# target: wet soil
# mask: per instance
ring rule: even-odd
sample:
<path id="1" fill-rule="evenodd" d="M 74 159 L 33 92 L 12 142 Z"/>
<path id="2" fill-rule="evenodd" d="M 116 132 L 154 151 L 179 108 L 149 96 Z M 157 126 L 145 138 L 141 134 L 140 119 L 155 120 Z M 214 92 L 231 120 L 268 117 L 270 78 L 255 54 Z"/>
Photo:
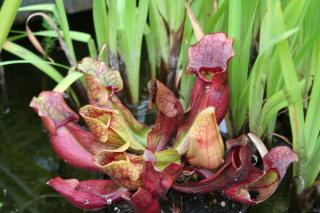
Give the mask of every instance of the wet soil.
<path id="1" fill-rule="evenodd" d="M 242 213 L 246 212 L 248 207 L 244 205 L 231 201 L 217 193 L 197 194 L 187 194 L 181 193 L 171 190 L 167 195 L 166 199 L 160 201 L 162 208 L 163 212 L 184 213 L 212 213 L 210 212 L 221 213 L 225 212 L 232 213 Z"/>
<path id="2" fill-rule="evenodd" d="M 164 198 L 160 200 L 161 210 L 162 213 L 244 213 L 248 211 L 248 206 L 234 202 L 222 196 L 218 193 L 194 194 L 190 194 L 180 193 L 174 190 L 170 190 Z M 128 203 L 124 202 L 119 202 L 121 203 L 114 204 L 107 208 L 105 212 L 116 213 L 132 213 L 134 212 Z"/>

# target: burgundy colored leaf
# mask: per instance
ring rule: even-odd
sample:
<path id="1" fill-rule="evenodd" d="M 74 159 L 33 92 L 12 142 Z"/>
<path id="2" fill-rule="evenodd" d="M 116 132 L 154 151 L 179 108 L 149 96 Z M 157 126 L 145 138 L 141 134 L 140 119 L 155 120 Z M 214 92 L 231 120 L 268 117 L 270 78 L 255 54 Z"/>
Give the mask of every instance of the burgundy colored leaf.
<path id="1" fill-rule="evenodd" d="M 56 132 L 56 134 L 49 135 L 52 147 L 60 158 L 66 163 L 76 168 L 83 169 L 95 172 L 101 172 L 101 169 L 95 164 L 94 160 L 94 156 L 79 143 L 79 142 L 65 126 L 61 126 L 63 127 L 58 128 Z"/>
<path id="2" fill-rule="evenodd" d="M 102 151 L 112 149 L 112 146 L 107 145 L 109 144 L 102 143 L 98 140 L 96 136 L 94 136 L 91 132 L 87 131 L 82 128 L 77 124 L 73 122 L 71 122 L 66 125 L 67 130 L 71 133 L 82 147 L 87 150 L 93 155 L 95 155 Z"/>
<path id="3" fill-rule="evenodd" d="M 65 102 L 61 93 L 57 92 L 47 91 L 43 91 L 38 97 L 34 97 L 31 102 L 30 105 L 39 115 L 43 123 L 51 135 L 56 133 L 56 129 L 71 121 L 76 121 L 79 119 L 78 115 L 69 108 Z"/>
<path id="4" fill-rule="evenodd" d="M 226 147 L 228 151 L 237 146 L 244 146 L 248 144 L 248 140 L 249 138 L 245 135 L 240 135 L 240 136 L 234 139 L 227 140 L 226 143 Z"/>
<path id="5" fill-rule="evenodd" d="M 276 168 L 278 171 L 280 175 L 281 179 L 283 178 L 289 165 L 293 162 L 297 162 L 298 161 L 298 157 L 297 154 L 292 151 L 289 147 L 285 146 L 278 146 L 270 150 L 270 152 L 263 158 L 264 166 L 265 169 L 274 168 Z"/>
<path id="6" fill-rule="evenodd" d="M 217 121 L 219 124 L 227 112 L 229 101 L 229 87 L 227 79 L 227 68 L 229 61 L 234 56 L 234 51 L 232 46 L 233 40 L 228 38 L 224 33 L 215 33 L 213 34 L 205 35 L 198 43 L 190 47 L 188 51 L 188 57 L 189 61 L 186 70 L 188 73 L 197 74 L 196 80 L 192 90 L 189 107 L 191 110 L 187 123 L 192 123 L 197 114 L 204 109 L 212 105 L 216 110 L 216 115 Z M 210 80 L 203 77 L 201 72 L 210 73 L 214 73 Z"/>
<path id="7" fill-rule="evenodd" d="M 141 175 L 142 182 L 143 184 L 143 188 L 150 192 L 155 198 L 161 197 L 165 195 L 170 187 L 171 187 L 182 168 L 182 166 L 174 163 L 171 164 L 162 171 L 157 171 L 154 164 L 155 164 L 155 156 L 150 151 L 146 150 L 144 154 L 144 160 L 143 169 Z"/>
<path id="8" fill-rule="evenodd" d="M 229 103 L 229 86 L 227 82 L 227 75 L 226 71 L 221 73 L 216 73 L 213 77 L 211 82 L 207 82 L 202 80 L 201 78 L 197 77 L 193 87 L 189 105 L 190 111 L 190 115 L 189 115 L 187 123 L 192 123 L 197 114 L 207 107 L 214 106 L 215 110 L 217 122 L 219 124 L 223 119 L 228 109 Z"/>
<path id="9" fill-rule="evenodd" d="M 172 187 L 175 189 L 182 192 L 193 193 L 203 193 L 210 192 L 223 189 L 233 184 L 240 183 L 248 178 L 252 179 L 256 179 L 262 175 L 262 172 L 251 164 L 251 151 L 247 144 L 244 146 L 238 146 L 233 148 L 229 151 L 225 161 L 216 171 L 213 175 L 201 181 L 197 182 L 189 182 L 180 184 L 176 184 Z"/>
<path id="10" fill-rule="evenodd" d="M 76 179 L 62 179 L 61 177 L 57 177 L 46 183 L 53 188 L 71 203 L 75 206 L 82 209 L 91 210 L 96 210 L 104 208 L 109 205 L 122 199 L 122 195 L 125 194 L 128 190 L 120 187 L 114 183 L 110 180 L 93 180 L 79 181 Z"/>
<path id="11" fill-rule="evenodd" d="M 276 189 L 280 181 L 279 172 L 275 169 L 270 169 L 266 171 L 265 171 L 264 175 L 262 175 L 255 180 L 251 182 L 247 180 L 242 183 L 234 185 L 223 190 L 224 195 L 226 195 L 229 199 L 249 205 L 260 203 L 266 199 L 271 196 L 271 195 Z"/>
<path id="12" fill-rule="evenodd" d="M 183 109 L 179 101 L 175 96 L 173 92 L 171 91 L 164 85 L 160 81 L 154 80 L 148 83 L 149 92 L 150 96 L 150 108 L 155 103 L 157 106 L 158 112 L 154 128 L 149 132 L 148 137 L 148 149 L 154 152 L 157 151 L 162 151 L 177 131 L 178 127 L 183 119 Z"/>
<path id="13" fill-rule="evenodd" d="M 104 146 L 95 140 L 89 141 L 95 137 L 81 128 L 74 122 L 79 118 L 66 104 L 61 93 L 55 92 L 42 92 L 38 98 L 33 98 L 30 105 L 38 114 L 41 118 L 45 126 L 48 130 L 51 143 L 58 156 L 67 163 L 77 168 L 84 169 L 96 172 L 101 172 L 100 168 L 94 163 L 93 154 L 99 150 L 105 148 Z M 79 140 L 82 135 L 83 137 Z"/>
<path id="14" fill-rule="evenodd" d="M 204 178 L 208 178 L 214 175 L 214 172 L 210 171 L 212 170 L 200 168 L 196 168 L 194 171 L 198 174 L 204 177 Z"/>
<path id="15" fill-rule="evenodd" d="M 285 146 L 279 146 L 274 148 L 263 158 L 264 168 L 265 169 L 264 174 L 260 177 L 254 180 L 250 181 L 248 180 L 244 182 L 230 187 L 224 190 L 224 194 L 231 199 L 249 205 L 257 204 L 265 200 L 272 195 L 277 188 L 281 180 L 284 176 L 289 165 L 293 162 L 297 161 L 298 157 L 289 147 Z"/>
<path id="16" fill-rule="evenodd" d="M 297 161 L 298 159 L 297 155 L 288 147 L 282 146 L 274 148 L 263 157 L 264 170 L 254 167 L 251 163 L 251 147 L 253 143 L 249 142 L 249 138 L 243 135 L 233 140 L 227 141 L 228 154 L 225 163 L 212 175 L 209 174 L 205 175 L 205 179 L 201 181 L 174 185 L 175 189 L 183 192 L 194 193 L 209 192 L 215 190 L 223 190 L 223 193 L 230 199 L 247 204 L 257 204 L 267 199 L 276 190 L 288 167 L 291 163 Z"/>
<path id="17" fill-rule="evenodd" d="M 160 206 L 158 200 L 153 197 L 151 193 L 144 189 L 140 187 L 132 196 L 131 193 L 127 193 L 122 197 L 126 200 L 133 206 L 136 213 L 160 213 Z"/>
<path id="18" fill-rule="evenodd" d="M 227 38 L 226 34 L 222 33 L 215 33 L 209 34 L 204 36 L 197 44 L 191 46 L 188 51 L 188 57 L 189 61 L 187 67 L 187 72 L 192 73 L 199 73 L 200 71 L 217 72 L 223 72 L 227 70 L 227 66 L 229 61 L 234 54 L 234 51 L 232 45 L 234 39 Z"/>

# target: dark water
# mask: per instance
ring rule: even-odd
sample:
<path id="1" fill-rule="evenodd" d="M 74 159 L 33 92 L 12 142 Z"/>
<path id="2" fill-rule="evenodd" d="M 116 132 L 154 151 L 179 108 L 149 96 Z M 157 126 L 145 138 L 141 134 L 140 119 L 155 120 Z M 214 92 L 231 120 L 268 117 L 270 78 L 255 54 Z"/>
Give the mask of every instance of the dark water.
<path id="1" fill-rule="evenodd" d="M 68 203 L 53 190 L 45 184 L 47 181 L 57 176 L 61 176 L 64 178 L 75 178 L 79 179 L 100 178 L 99 176 L 71 168 L 59 160 L 51 148 L 47 135 L 42 127 L 41 122 L 37 115 L 28 106 L 33 96 L 37 96 L 42 90 L 49 89 L 53 89 L 55 84 L 48 78 L 38 70 L 31 65 L 25 64 L 11 65 L 5 67 L 5 73 L 8 101 L 1 99 L 0 106 L 0 212 L 69 212 L 84 212 L 73 207 Z M 88 31 L 92 30 L 92 21 L 91 12 L 87 12 L 71 16 L 69 20 L 72 29 L 79 30 L 85 29 Z M 87 53 L 83 45 L 77 44 L 76 45 L 79 58 L 85 56 Z M 63 61 L 63 53 L 56 49 L 52 54 L 53 57 Z M 3 50 L 2 61 L 9 60 L 16 60 L 14 56 L 7 54 Z M 32 49 L 27 40 L 25 40 L 20 44 Z M 17 26 L 14 28 L 22 28 L 25 26 Z M 76 20 L 81 20 L 81 23 L 77 23 Z"/>

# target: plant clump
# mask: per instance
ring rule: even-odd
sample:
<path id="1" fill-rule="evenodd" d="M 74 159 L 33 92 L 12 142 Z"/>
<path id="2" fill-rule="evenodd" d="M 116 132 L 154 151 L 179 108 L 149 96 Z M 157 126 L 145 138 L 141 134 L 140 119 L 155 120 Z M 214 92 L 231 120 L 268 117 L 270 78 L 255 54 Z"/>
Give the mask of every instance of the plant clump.
<path id="1" fill-rule="evenodd" d="M 30 105 L 39 115 L 48 131 L 51 143 L 58 156 L 71 166 L 107 175 L 109 179 L 79 181 L 75 179 L 64 179 L 58 176 L 47 183 L 77 208 L 95 210 L 104 208 L 120 200 L 126 200 L 133 206 L 136 212 L 161 212 L 158 199 L 164 196 L 170 188 L 187 193 L 205 193 L 219 190 L 230 199 L 249 205 L 257 204 L 267 199 L 276 189 L 290 164 L 298 160 L 297 156 L 288 146 L 278 146 L 268 151 L 261 140 L 251 133 L 223 142 L 218 126 L 223 119 L 228 109 L 229 103 L 228 64 L 234 54 L 232 40 L 223 33 L 215 33 L 203 36 L 198 43 L 190 47 L 188 54 L 189 62 L 186 71 L 196 77 L 192 90 L 188 110 L 184 112 L 183 107 L 174 93 L 158 80 L 153 80 L 148 83 L 150 98 L 149 107 L 157 107 L 157 117 L 153 128 L 147 126 L 138 122 L 115 94 L 124 87 L 118 71 L 109 69 L 104 62 L 90 58 L 85 58 L 77 66 L 78 71 L 82 72 L 86 81 L 89 104 L 82 107 L 79 112 L 90 130 L 85 129 L 78 124 L 79 116 L 67 106 L 61 93 L 52 91 L 45 91 L 33 99 Z M 260 169 L 252 164 L 251 157 L 258 150 L 261 156 L 263 165 Z M 185 172 L 195 175 L 196 179 L 180 179 Z"/>

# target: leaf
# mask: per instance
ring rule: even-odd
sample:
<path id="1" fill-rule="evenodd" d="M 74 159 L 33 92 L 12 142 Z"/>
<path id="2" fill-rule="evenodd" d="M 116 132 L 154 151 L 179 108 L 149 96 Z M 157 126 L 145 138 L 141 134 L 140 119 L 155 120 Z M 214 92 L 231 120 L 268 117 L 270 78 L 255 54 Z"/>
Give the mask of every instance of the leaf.
<path id="1" fill-rule="evenodd" d="M 106 44 L 108 39 L 107 31 L 109 26 L 108 25 L 108 19 L 107 12 L 106 1 L 102 0 L 94 0 L 92 5 L 93 9 L 93 20 L 96 38 L 99 50 L 101 50 L 104 44 Z M 106 59 L 106 55 L 104 53 L 103 55 L 103 59 Z"/>
<path id="2" fill-rule="evenodd" d="M 79 112 L 80 114 L 85 120 L 92 133 L 99 138 L 100 141 L 105 142 L 111 146 L 117 149 L 112 151 L 122 152 L 129 148 L 129 147 L 135 150 L 143 150 L 144 148 L 135 138 L 132 134 L 135 134 L 127 128 L 128 124 L 124 123 L 125 121 L 118 115 L 118 111 L 98 107 L 91 105 L 86 105 L 81 108 Z"/>
<path id="3" fill-rule="evenodd" d="M 253 213 L 257 212 L 262 213 L 275 213 L 284 212 L 288 211 L 289 206 L 289 202 L 288 195 L 287 196 L 288 191 L 286 191 L 286 194 L 279 194 L 277 190 L 269 199 L 262 203 L 251 207 L 250 206 L 249 213 Z"/>
<path id="4" fill-rule="evenodd" d="M 214 169 L 221 165 L 223 161 L 224 149 L 223 143 L 216 120 L 215 115 L 215 111 L 213 107 L 208 107 L 199 113 L 195 119 L 187 133 L 180 138 L 177 139 L 179 145 L 174 146 L 180 155 L 186 153 L 186 157 L 189 163 L 195 166 L 201 167 L 209 169 Z"/>
<path id="5" fill-rule="evenodd" d="M 96 157 L 96 162 L 101 169 L 109 176 L 110 176 L 113 181 L 128 189 L 133 190 L 138 188 L 142 184 L 140 176 L 142 169 L 142 164 L 140 161 L 135 163 L 134 158 L 131 158 L 125 153 L 100 152 Z"/>
<path id="6" fill-rule="evenodd" d="M 126 193 L 128 190 L 119 186 L 110 180 L 91 180 L 79 181 L 76 179 L 62 179 L 61 177 L 57 177 L 46 183 L 53 188 L 71 203 L 76 207 L 87 210 L 96 210 L 104 208 L 108 205 L 110 205 L 114 202 L 118 201 L 122 199 L 122 195 Z"/>
<path id="7" fill-rule="evenodd" d="M 117 70 L 110 70 L 104 62 L 89 57 L 85 57 L 77 66 L 77 69 L 84 73 L 85 74 L 89 75 L 94 76 L 98 79 L 101 84 L 107 88 L 108 88 L 113 91 L 113 90 L 117 92 L 121 91 L 123 88 L 123 82 L 119 71 Z"/>
<path id="8" fill-rule="evenodd" d="M 39 115 L 50 134 L 56 134 L 57 128 L 62 126 L 71 121 L 76 121 L 79 119 L 78 115 L 69 108 L 66 104 L 61 93 L 57 92 L 44 91 L 40 94 L 38 98 L 34 97 L 31 102 L 30 105 Z"/>
<path id="9" fill-rule="evenodd" d="M 42 92 L 38 98 L 34 97 L 30 104 L 30 105 L 38 114 L 41 118 L 44 125 L 48 131 L 51 143 L 53 148 L 59 157 L 67 163 L 77 168 L 84 169 L 95 172 L 101 172 L 100 168 L 94 163 L 93 155 L 102 150 L 107 150 L 111 148 L 99 142 L 96 139 L 92 134 L 84 130 L 75 123 L 78 119 L 78 115 L 73 112 L 66 104 L 61 93 L 55 92 Z"/>
<path id="10" fill-rule="evenodd" d="M 135 212 L 140 213 L 150 212 L 151 213 L 160 213 L 160 208 L 158 200 L 152 197 L 151 193 L 144 189 L 140 187 L 133 195 L 128 196 L 124 196 L 124 199 L 128 201 L 134 208 Z"/>
<path id="11" fill-rule="evenodd" d="M 197 74 L 197 78 L 192 90 L 190 101 L 190 107 L 191 111 L 187 123 L 191 123 L 198 113 L 202 110 L 210 106 L 215 106 L 218 123 L 223 119 L 228 109 L 229 101 L 229 90 L 227 68 L 229 61 L 234 56 L 234 51 L 232 45 L 234 39 L 228 39 L 224 33 L 216 33 L 212 34 L 206 35 L 196 44 L 191 46 L 188 51 L 188 57 L 189 61 L 186 70 L 187 73 Z M 213 73 L 213 77 L 209 80 L 204 77 L 201 72 L 208 74 Z"/>
<path id="12" fill-rule="evenodd" d="M 70 30 L 67 17 L 63 0 L 57 0 L 55 1 L 56 5 L 56 9 L 58 14 L 59 23 L 61 27 L 63 33 L 63 37 L 66 43 L 66 47 L 70 50 L 70 54 L 73 60 L 76 61 L 76 57 L 74 49 L 70 35 Z"/>
<path id="13" fill-rule="evenodd" d="M 72 40 L 81 42 L 87 45 L 90 57 L 97 57 L 97 54 L 95 44 L 93 39 L 90 34 L 82 32 L 76 31 L 70 31 L 70 35 L 72 39 Z M 53 30 L 43 30 L 32 33 L 36 36 L 51 37 L 57 38 L 58 37 L 57 33 Z M 28 35 L 24 32 L 26 31 L 14 31 L 20 34 L 12 36 L 7 40 L 14 41 L 24 38 Z M 63 32 L 61 31 L 60 32 L 63 36 Z"/>
<path id="14" fill-rule="evenodd" d="M 247 137 L 243 136 L 232 141 L 233 145 L 229 148 L 226 159 L 222 165 L 218 168 L 216 170 L 214 174 L 198 182 L 189 182 L 178 184 L 174 184 L 173 188 L 178 191 L 182 192 L 191 193 L 205 193 L 214 191 L 218 190 L 222 190 L 235 184 L 240 183 L 247 179 L 254 180 L 258 178 L 263 174 L 261 170 L 251 165 L 251 157 L 252 153 L 250 149 L 247 145 Z"/>
<path id="15" fill-rule="evenodd" d="M 186 11 L 187 13 L 193 28 L 195 34 L 198 41 L 200 41 L 204 36 L 204 34 L 200 25 L 198 21 L 193 13 L 189 3 L 186 0 L 185 3 Z"/>
<path id="16" fill-rule="evenodd" d="M 92 133 L 98 137 L 100 141 L 105 142 L 108 140 L 108 134 L 110 134 L 108 130 L 110 126 L 112 113 L 114 113 L 114 111 L 106 109 L 100 108 L 95 107 L 91 105 L 86 105 L 81 108 L 79 112 L 80 114 L 85 120 Z"/>
<path id="17" fill-rule="evenodd" d="M 279 175 L 276 169 L 269 169 L 271 170 L 267 170 L 265 174 L 257 181 L 249 184 L 247 183 L 236 185 L 233 186 L 223 191 L 224 195 L 225 195 L 230 199 L 249 205 L 256 204 L 261 202 L 268 198 L 274 192 L 278 185 L 280 181 Z"/>
<path id="18" fill-rule="evenodd" d="M 51 62 L 52 60 L 47 54 L 42 47 L 40 43 L 35 36 L 31 30 L 28 24 L 30 20 L 34 17 L 39 16 L 46 20 L 50 27 L 56 32 L 59 43 L 65 54 L 68 61 L 71 66 L 74 66 L 76 62 L 75 61 L 75 56 L 73 48 L 71 41 L 71 37 L 69 35 L 69 30 L 68 28 L 66 32 L 63 28 L 64 38 L 67 38 L 66 41 L 63 38 L 58 27 L 51 17 L 46 14 L 41 12 L 37 12 L 30 15 L 27 20 L 26 25 L 26 29 L 27 35 L 29 39 L 33 45 L 44 57 L 49 59 Z"/>
<path id="19" fill-rule="evenodd" d="M 141 179 L 143 184 L 142 187 L 151 193 L 155 199 L 156 198 L 163 197 L 175 181 L 176 178 L 180 173 L 182 169 L 182 166 L 174 163 L 170 163 L 163 171 L 157 171 L 155 167 L 155 161 L 156 161 L 155 157 L 152 152 L 146 150 L 143 157 L 144 159 L 143 165 L 143 169 L 141 175 Z"/>
<path id="20" fill-rule="evenodd" d="M 182 121 L 183 117 L 183 110 L 181 105 L 179 101 L 175 96 L 173 92 L 169 90 L 169 89 L 159 81 L 155 80 L 149 82 L 148 85 L 150 97 L 149 107 L 152 107 L 154 103 L 156 103 L 158 111 L 157 117 L 154 128 L 149 132 L 148 137 L 148 149 L 154 152 L 157 151 L 161 151 L 166 148 L 166 147 L 172 138 L 176 133 L 179 126 Z"/>
<path id="21" fill-rule="evenodd" d="M 216 73 L 213 77 L 211 82 L 207 82 L 198 77 L 197 78 L 192 89 L 190 100 L 190 113 L 188 119 L 186 123 L 192 123 L 196 116 L 203 110 L 208 107 L 214 107 L 215 111 L 216 119 L 219 124 L 224 118 L 229 106 L 229 95 L 230 91 L 229 86 L 227 82 L 227 75 L 226 71 L 221 73 Z"/>
<path id="22" fill-rule="evenodd" d="M 209 34 L 204 36 L 197 44 L 191 46 L 188 51 L 188 55 L 189 61 L 187 67 L 187 72 L 192 73 L 200 73 L 200 71 L 215 72 L 223 72 L 227 70 L 227 66 L 229 61 L 234 55 L 234 51 L 232 47 L 233 39 L 227 38 L 226 34 L 222 33 L 215 33 Z"/>
<path id="23" fill-rule="evenodd" d="M 106 66 L 104 62 L 98 61 L 90 58 L 86 58 L 76 67 L 80 70 L 86 74 L 84 74 L 87 87 L 87 91 L 89 99 L 90 104 L 92 104 L 91 109 L 93 108 L 101 112 L 107 113 L 107 111 L 113 111 L 112 115 L 112 119 L 110 120 L 111 130 L 117 134 L 111 134 L 114 136 L 113 140 L 121 140 L 125 143 L 129 143 L 131 148 L 135 150 L 140 152 L 144 150 L 146 146 L 147 136 L 150 129 L 146 126 L 140 123 L 135 119 L 131 113 L 121 102 L 115 95 L 109 93 L 108 86 L 110 86 L 116 91 L 122 87 L 117 86 L 119 82 L 114 80 L 115 84 L 110 84 L 110 80 L 106 78 L 106 70 Z M 105 132 L 102 134 L 106 134 Z"/>
<path id="24" fill-rule="evenodd" d="M 68 89 L 74 82 L 83 76 L 82 73 L 76 72 L 77 71 L 73 71 L 71 72 L 64 78 L 63 79 L 63 80 L 59 82 L 57 86 L 55 87 L 53 91 L 61 92 L 62 93 Z"/>
<path id="25" fill-rule="evenodd" d="M 4 4 L 1 4 L 0 15 L 1 24 L 0 29 L 1 33 L 0 38 L 0 53 L 7 38 L 11 28 L 13 24 L 18 11 L 19 7 L 21 3 L 21 0 L 12 0 L 14 1 L 1 2 Z"/>
<path id="26" fill-rule="evenodd" d="M 281 180 L 283 178 L 289 165 L 293 162 L 297 162 L 298 160 L 298 155 L 289 148 L 290 147 L 284 146 L 278 146 L 272 149 L 271 149 L 269 153 L 263 158 L 264 166 L 265 169 L 274 168 L 278 170 Z"/>
<path id="27" fill-rule="evenodd" d="M 124 1 L 116 0 L 117 5 L 114 9 L 117 13 L 117 18 L 113 21 L 117 21 L 118 35 L 118 41 L 121 57 L 125 63 L 126 71 L 128 82 L 128 87 L 129 97 L 133 104 L 138 104 L 139 100 L 139 90 L 140 74 L 140 70 L 142 43 L 144 30 L 147 25 L 147 16 L 149 5 L 149 0 L 142 0 L 138 1 L 134 0 L 128 1 Z"/>
<path id="28" fill-rule="evenodd" d="M 118 114 L 113 115 L 117 117 L 115 120 L 124 125 L 122 129 L 117 129 L 120 127 L 116 128 L 119 135 L 121 131 L 126 131 L 129 138 L 125 140 L 130 141 L 136 140 L 144 150 L 147 145 L 147 136 L 150 130 L 151 129 L 147 126 L 138 122 L 131 113 L 121 102 L 116 96 L 112 96 L 110 99 L 110 108 L 114 110 L 117 110 Z"/>
<path id="29" fill-rule="evenodd" d="M 234 185 L 224 190 L 224 194 L 229 198 L 236 201 L 249 205 L 256 204 L 262 202 L 272 195 L 277 188 L 281 180 L 284 176 L 288 167 L 292 162 L 296 162 L 298 160 L 298 156 L 287 146 L 279 146 L 274 148 L 263 158 L 264 168 L 264 174 L 260 177 L 252 181 L 245 181 L 242 183 Z"/>
<path id="30" fill-rule="evenodd" d="M 157 169 L 162 170 L 164 169 L 172 163 L 180 163 L 180 156 L 176 149 L 167 149 L 160 152 L 156 152 L 155 155 L 156 160 L 155 164 L 157 168 Z"/>
<path id="31" fill-rule="evenodd" d="M 30 63 L 36 67 L 52 79 L 57 82 L 60 82 L 63 78 L 63 77 L 54 67 L 49 64 L 45 63 L 47 62 L 30 51 L 19 45 L 15 43 L 8 41 L 6 41 L 3 46 L 3 49 L 20 58 L 30 61 Z"/>

